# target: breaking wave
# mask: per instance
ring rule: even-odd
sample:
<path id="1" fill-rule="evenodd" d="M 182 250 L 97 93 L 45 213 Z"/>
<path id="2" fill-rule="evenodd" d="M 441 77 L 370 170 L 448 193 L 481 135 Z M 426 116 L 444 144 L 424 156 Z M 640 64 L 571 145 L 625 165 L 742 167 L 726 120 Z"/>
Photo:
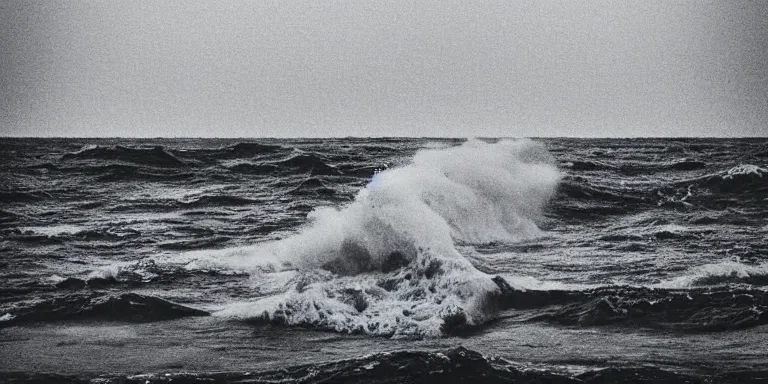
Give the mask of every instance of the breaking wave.
<path id="1" fill-rule="evenodd" d="M 319 208 L 310 213 L 308 224 L 296 234 L 282 240 L 246 248 L 188 253 L 189 268 L 224 267 L 250 271 L 256 283 L 270 272 L 289 269 L 294 270 L 281 293 L 250 302 L 231 304 L 214 315 L 246 320 L 309 326 L 338 331 L 388 336 L 419 337 L 437 336 L 488 321 L 498 312 L 496 302 L 503 284 L 477 269 L 456 250 L 455 243 L 511 242 L 538 236 L 540 231 L 536 223 L 545 205 L 555 192 L 560 176 L 552 158 L 541 144 L 525 140 L 490 144 L 472 140 L 456 148 L 420 150 L 408 165 L 377 173 L 351 203 L 341 208 Z"/>
<path id="2" fill-rule="evenodd" d="M 749 265 L 734 261 L 724 261 L 722 262 L 703 265 L 695 268 L 684 275 L 668 281 L 662 282 L 659 286 L 671 288 L 682 288 L 730 284 L 747 284 L 761 286 L 768 285 L 768 264 Z"/>
<path id="3" fill-rule="evenodd" d="M 703 186 L 717 192 L 726 193 L 751 193 L 768 191 L 768 170 L 751 164 L 742 164 L 725 171 L 716 174 L 704 176 L 697 181 Z"/>

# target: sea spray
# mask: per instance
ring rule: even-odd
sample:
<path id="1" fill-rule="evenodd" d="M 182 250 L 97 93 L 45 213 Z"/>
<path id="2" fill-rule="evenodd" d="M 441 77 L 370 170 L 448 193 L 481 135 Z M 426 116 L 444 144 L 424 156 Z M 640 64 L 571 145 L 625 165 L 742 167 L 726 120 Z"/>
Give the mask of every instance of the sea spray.
<path id="1" fill-rule="evenodd" d="M 542 209 L 554 192 L 560 177 L 553 160 L 542 145 L 528 140 L 504 141 L 494 144 L 471 140 L 456 148 L 420 150 L 408 165 L 379 172 L 350 204 L 341 208 L 320 208 L 310 213 L 307 225 L 296 234 L 285 239 L 244 249 L 219 251 L 214 254 L 194 253 L 194 267 L 222 266 L 253 271 L 255 280 L 260 274 L 278 269 L 294 269 L 298 271 L 285 292 L 252 302 L 233 304 L 215 314 L 220 316 L 318 327 L 340 331 L 392 336 L 436 336 L 464 327 L 480 324 L 494 317 L 497 310 L 493 298 L 500 293 L 499 286 L 487 275 L 477 270 L 456 250 L 454 242 L 469 243 L 507 242 L 531 238 L 540 234 L 536 223 Z"/>

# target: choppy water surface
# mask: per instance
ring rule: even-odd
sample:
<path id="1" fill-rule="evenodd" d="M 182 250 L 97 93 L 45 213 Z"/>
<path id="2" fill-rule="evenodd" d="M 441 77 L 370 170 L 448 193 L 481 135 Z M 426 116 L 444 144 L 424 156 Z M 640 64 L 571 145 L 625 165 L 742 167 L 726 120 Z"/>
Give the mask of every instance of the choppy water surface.
<path id="1" fill-rule="evenodd" d="M 716 375 L 726 371 L 757 372 L 768 368 L 764 346 L 768 316 L 768 222 L 768 139 L 558 139 L 522 140 L 348 139 L 325 140 L 115 139 L 3 139 L 0 181 L 0 277 L 0 351 L 7 371 L 46 371 L 84 375 L 170 371 L 246 371 L 358 358 L 375 352 L 408 350 L 441 351 L 461 345 L 484 354 L 495 365 L 535 367 L 572 379 L 586 380 L 594 369 L 652 367 L 682 375 Z M 103 356 L 95 364 L 88 356 Z"/>

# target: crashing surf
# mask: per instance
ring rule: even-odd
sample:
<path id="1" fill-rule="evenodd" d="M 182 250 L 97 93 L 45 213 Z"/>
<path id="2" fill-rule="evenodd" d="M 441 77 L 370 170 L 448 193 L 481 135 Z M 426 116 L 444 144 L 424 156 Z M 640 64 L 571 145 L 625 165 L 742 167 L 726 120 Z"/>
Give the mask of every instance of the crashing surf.
<path id="1" fill-rule="evenodd" d="M 245 248 L 187 254 L 190 268 L 222 267 L 250 271 L 256 286 L 261 277 L 274 271 L 293 270 L 283 292 L 253 301 L 230 304 L 214 314 L 229 318 L 314 327 L 342 332 L 401 337 L 434 337 L 484 323 L 496 316 L 502 288 L 491 276 L 477 270 L 455 247 L 455 243 L 472 244 L 516 241 L 539 236 L 538 223 L 543 208 L 555 191 L 560 175 L 554 161 L 542 145 L 527 140 L 492 143 L 470 141 L 458 147 L 420 150 L 409 164 L 377 173 L 351 203 L 341 208 L 319 208 L 310 213 L 308 224 L 294 235 L 278 241 Z"/>

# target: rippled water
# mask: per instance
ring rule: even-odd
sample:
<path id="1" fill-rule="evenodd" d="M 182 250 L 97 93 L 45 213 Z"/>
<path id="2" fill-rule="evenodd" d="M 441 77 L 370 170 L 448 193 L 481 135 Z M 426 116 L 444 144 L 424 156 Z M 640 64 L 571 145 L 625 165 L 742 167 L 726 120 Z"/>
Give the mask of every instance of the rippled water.
<path id="1" fill-rule="evenodd" d="M 103 331 L 117 344 L 108 348 L 115 356 L 135 355 L 137 347 L 162 354 L 150 335 L 163 334 L 161 340 L 200 345 L 197 355 L 170 353 L 185 370 L 249 369 L 353 357 L 382 350 L 421 349 L 434 350 L 462 344 L 485 354 L 560 369 L 574 364 L 582 368 L 653 363 L 674 371 L 707 374 L 728 368 L 763 369 L 767 357 L 758 344 L 765 332 L 768 276 L 768 141 L 763 139 L 548 139 L 522 142 L 415 139 L 258 140 L 214 139 L 3 139 L 0 200 L 0 273 L 4 282 L 0 302 L 2 349 L 11 369 L 86 372 L 152 371 L 166 366 L 135 356 L 127 368 L 117 357 L 93 369 L 80 359 L 69 365 L 61 364 L 66 353 L 104 350 Z M 28 359 L 30 351 L 48 348 L 51 356 Z M 222 364 L 202 363 L 223 356 Z"/>

